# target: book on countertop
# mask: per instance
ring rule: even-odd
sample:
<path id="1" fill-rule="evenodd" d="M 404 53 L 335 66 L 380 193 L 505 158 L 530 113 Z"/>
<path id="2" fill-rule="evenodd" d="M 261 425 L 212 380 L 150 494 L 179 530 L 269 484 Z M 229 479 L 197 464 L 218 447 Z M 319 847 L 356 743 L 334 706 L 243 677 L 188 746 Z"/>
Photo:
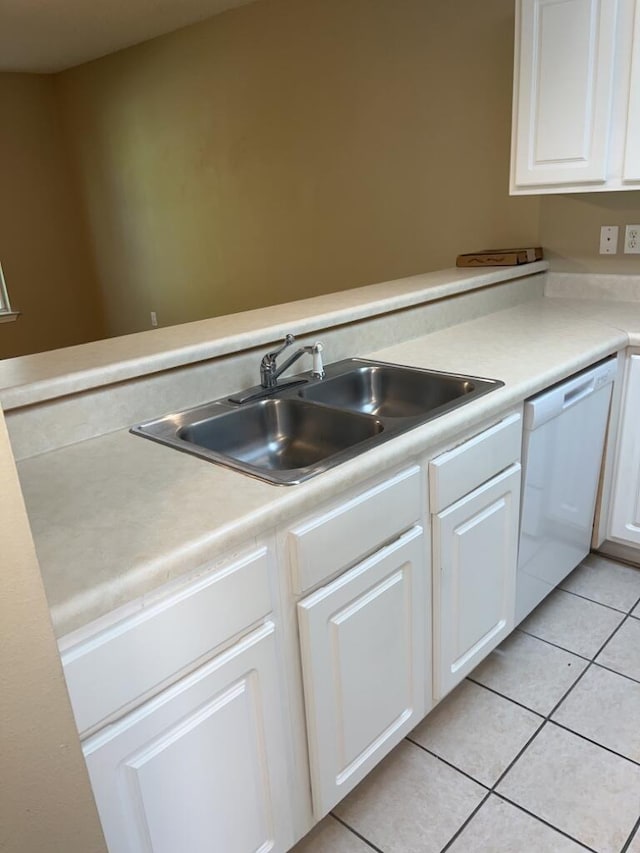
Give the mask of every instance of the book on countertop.
<path id="1" fill-rule="evenodd" d="M 456 267 L 511 266 L 535 262 L 543 259 L 543 247 L 520 247 L 518 248 L 492 249 L 458 255 L 456 262 Z"/>

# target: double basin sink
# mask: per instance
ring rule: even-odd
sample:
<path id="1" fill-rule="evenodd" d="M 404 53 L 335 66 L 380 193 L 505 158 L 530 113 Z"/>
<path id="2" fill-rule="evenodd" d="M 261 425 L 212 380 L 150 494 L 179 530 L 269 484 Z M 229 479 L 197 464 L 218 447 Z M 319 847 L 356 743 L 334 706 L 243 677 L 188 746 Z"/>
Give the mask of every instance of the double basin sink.
<path id="1" fill-rule="evenodd" d="M 299 483 L 409 430 L 475 399 L 503 385 L 500 381 L 419 369 L 354 358 L 327 365 L 324 379 L 314 379 L 307 373 L 293 377 L 261 398 L 238 404 L 226 398 L 134 427 L 132 432 L 191 454 L 232 468 L 274 484 L 290 485 Z"/>

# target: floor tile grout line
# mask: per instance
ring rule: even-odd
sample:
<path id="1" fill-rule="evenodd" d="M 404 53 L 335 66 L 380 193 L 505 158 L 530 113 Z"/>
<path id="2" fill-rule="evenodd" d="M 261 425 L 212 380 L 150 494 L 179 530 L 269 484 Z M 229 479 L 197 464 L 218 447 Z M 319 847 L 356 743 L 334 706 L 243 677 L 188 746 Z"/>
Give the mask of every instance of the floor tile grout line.
<path id="1" fill-rule="evenodd" d="M 570 733 L 575 735 L 585 741 L 606 751 L 615 756 L 623 759 L 640 768 L 640 762 L 601 743 L 571 728 L 567 725 L 551 718 L 548 722 Z"/>
<path id="2" fill-rule="evenodd" d="M 551 723 L 553 715 L 585 676 L 590 669 L 594 665 L 593 661 L 589 661 L 587 665 L 583 671 L 573 683 L 565 692 L 551 710 L 544 720 Z"/>
<path id="3" fill-rule="evenodd" d="M 496 789 L 534 740 L 544 728 L 546 724 L 552 722 L 551 717 L 589 670 L 594 664 L 595 658 L 604 648 L 630 616 L 630 614 L 626 614 L 619 624 L 607 638 L 600 648 L 597 651 L 593 658 L 589 659 L 581 655 L 575 655 L 583 660 L 587 661 L 587 665 L 583 671 L 572 685 L 564 692 L 559 700 L 547 715 L 542 718 L 541 724 L 506 768 L 491 787 L 488 793 L 480 804 L 474 811 L 465 821 L 443 849 L 440 853 L 444 853 L 461 833 L 491 794 L 494 793 L 499 796 Z M 587 847 L 581 842 L 551 824 L 547 824 L 552 828 L 589 850 L 592 848 Z M 479 784 L 477 780 L 462 771 L 453 765 L 451 767 Z M 534 818 L 544 823 L 547 823 L 543 819 L 532 813 L 528 813 Z M 572 654 L 576 653 L 562 647 L 556 646 Z M 545 642 L 549 642 L 531 634 L 530 635 Z M 571 730 L 567 730 L 574 735 L 579 736 Z M 597 745 L 606 750 L 606 746 Z M 553 642 L 548 645 L 557 646 Z M 506 697 L 502 697 L 509 701 L 513 701 Z M 522 631 L 522 633 L 528 634 L 530 632 Z M 430 752 L 428 749 L 424 751 Z"/>
<path id="4" fill-rule="evenodd" d="M 583 671 L 572 685 L 568 688 L 548 714 L 544 717 L 542 723 L 494 783 L 484 801 L 489 797 L 492 792 L 498 796 L 502 796 L 496 790 L 497 787 L 519 760 L 527 749 L 548 723 L 553 722 L 551 718 L 552 716 L 590 669 L 595 663 L 595 659 L 620 629 L 630 616 L 630 612 L 624 616 L 620 623 L 608 637 L 602 645 L 597 651 L 593 658 L 589 659 L 579 655 L 580 658 L 587 661 L 587 665 Z M 552 828 L 589 850 L 591 849 L 576 839 L 556 827 L 552 824 L 547 824 Z M 470 821 L 473 815 L 471 815 L 459 829 L 454 838 L 458 836 Z M 528 813 L 534 818 L 541 821 L 543 823 L 547 822 L 533 813 Z M 447 849 L 453 839 L 452 838 L 445 848 L 440 852 L 443 853 Z M 558 645 L 557 647 L 574 654 L 571 650 L 564 649 Z M 546 642 L 548 642 L 532 634 L 529 635 Z M 523 633 L 527 634 L 530 633 L 519 629 Z M 570 730 L 567 731 L 578 736 L 578 735 Z M 557 646 L 553 642 L 548 645 Z M 601 748 L 606 749 L 606 748 L 598 744 Z M 526 809 L 521 810 L 526 811 Z"/>
<path id="5" fill-rule="evenodd" d="M 546 721 L 543 721 L 539 728 L 531 736 L 513 759 L 490 788 L 480 804 L 468 817 L 460 827 L 444 848 L 442 848 L 441 853 L 445 853 L 452 843 L 469 824 L 475 815 L 491 794 L 495 792 L 496 787 L 508 772 L 533 741 L 545 725 Z"/>
<path id="6" fill-rule="evenodd" d="M 626 679 L 636 684 L 640 684 L 640 679 L 635 678 L 612 668 L 596 661 L 593 661 L 593 665 L 599 668 Z"/>
<path id="7" fill-rule="evenodd" d="M 560 829 L 545 819 L 540 817 L 509 797 L 501 792 L 493 791 L 493 794 L 507 803 L 543 824 L 568 839 L 577 844 L 584 849 L 590 851 L 590 853 L 597 853 L 599 852 L 569 834 L 565 831 Z"/>
<path id="8" fill-rule="evenodd" d="M 559 586 L 558 585 L 557 590 L 570 594 L 582 599 L 614 611 L 620 613 L 627 615 L 630 611 L 621 609 L 621 608 L 610 605 L 581 593 Z"/>
<path id="9" fill-rule="evenodd" d="M 513 806 L 528 814 L 532 818 L 547 826 L 591 853 L 598 853 L 580 841 L 537 815 L 528 811 L 497 791 L 496 788 L 528 748 L 549 721 L 545 718 L 542 723 L 525 744 L 487 792 L 483 799 L 463 823 L 445 846 L 441 849 L 440 853 L 445 853 L 465 829 L 492 794 L 508 802 Z M 474 779 L 477 784 L 483 784 Z M 458 768 L 453 768 L 462 773 Z"/>
<path id="10" fill-rule="evenodd" d="M 626 853 L 631 844 L 636 836 L 636 834 L 640 833 L 640 816 L 632 828 L 632 829 L 630 834 L 625 842 L 622 847 L 620 853 Z"/>
<path id="11" fill-rule="evenodd" d="M 502 693 L 496 689 L 474 679 L 469 675 L 465 679 L 476 685 L 483 688 L 488 691 L 533 714 L 544 719 L 546 718 L 544 714 L 531 708 L 528 706 Z"/>
<path id="12" fill-rule="evenodd" d="M 480 781 L 465 771 L 461 769 L 449 761 L 418 742 L 413 740 L 407 735 L 405 739 L 437 760 L 464 776 L 471 781 L 485 789 L 489 793 L 492 787 Z"/>
<path id="13" fill-rule="evenodd" d="M 621 621 L 598 649 L 594 655 L 590 658 L 572 650 L 534 634 L 519 627 L 517 629 L 523 633 L 564 651 L 570 653 L 590 662 L 595 662 L 596 658 L 615 635 L 627 621 L 631 617 L 630 613 L 624 614 L 620 611 L 615 611 L 623 616 Z"/>
<path id="14" fill-rule="evenodd" d="M 371 842 L 359 832 L 352 827 L 343 819 L 338 816 L 335 812 L 331 811 L 330 813 L 332 817 L 362 841 L 373 850 L 377 853 L 384 853 L 383 850 Z"/>
<path id="15" fill-rule="evenodd" d="M 527 636 L 532 637 L 553 647 L 572 654 L 581 659 L 591 663 L 592 659 L 558 644 L 543 638 L 533 633 L 522 628 L 518 628 L 516 629 Z"/>
<path id="16" fill-rule="evenodd" d="M 594 664 L 599 654 L 601 654 L 604 649 L 613 638 L 620 630 L 625 623 L 631 618 L 632 618 L 628 612 L 619 624 L 599 649 L 598 651 L 591 660 Z"/>
<path id="17" fill-rule="evenodd" d="M 488 800 L 492 792 L 491 790 L 487 790 L 481 800 L 454 834 L 440 851 L 440 853 L 446 853 L 461 834 Z"/>

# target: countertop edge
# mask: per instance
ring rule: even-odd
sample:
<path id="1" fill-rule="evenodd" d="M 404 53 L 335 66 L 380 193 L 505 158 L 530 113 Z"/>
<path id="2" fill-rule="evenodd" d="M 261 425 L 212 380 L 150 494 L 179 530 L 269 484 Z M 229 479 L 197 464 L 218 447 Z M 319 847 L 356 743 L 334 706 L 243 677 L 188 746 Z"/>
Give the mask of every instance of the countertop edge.
<path id="1" fill-rule="evenodd" d="M 6 411 L 58 398 L 64 396 L 268 344 L 283 334 L 283 321 L 298 334 L 306 334 L 323 328 L 357 321 L 502 283 L 546 272 L 550 268 L 547 261 L 539 261 L 515 267 L 494 267 L 480 271 L 454 268 L 431 272 L 240 313 L 103 340 L 68 348 L 6 360 L 0 364 L 0 405 Z M 70 354 L 81 364 L 70 371 L 67 366 Z M 231 323 L 238 325 L 234 332 L 225 334 L 224 325 Z M 56 370 L 56 361 L 64 362 L 66 369 Z M 284 312 L 287 316 L 285 322 L 277 317 Z"/>

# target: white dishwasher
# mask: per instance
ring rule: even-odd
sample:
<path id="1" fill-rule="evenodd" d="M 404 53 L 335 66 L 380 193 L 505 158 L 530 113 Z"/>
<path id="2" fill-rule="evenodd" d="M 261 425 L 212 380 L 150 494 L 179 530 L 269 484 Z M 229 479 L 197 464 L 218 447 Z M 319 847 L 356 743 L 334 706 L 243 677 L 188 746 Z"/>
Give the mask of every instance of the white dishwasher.
<path id="1" fill-rule="evenodd" d="M 567 576 L 589 552 L 599 479 L 613 383 L 617 367 L 615 357 L 591 368 L 525 402 L 524 410 L 523 465 L 524 470 L 516 595 L 516 625 L 531 612 L 553 588 Z"/>

